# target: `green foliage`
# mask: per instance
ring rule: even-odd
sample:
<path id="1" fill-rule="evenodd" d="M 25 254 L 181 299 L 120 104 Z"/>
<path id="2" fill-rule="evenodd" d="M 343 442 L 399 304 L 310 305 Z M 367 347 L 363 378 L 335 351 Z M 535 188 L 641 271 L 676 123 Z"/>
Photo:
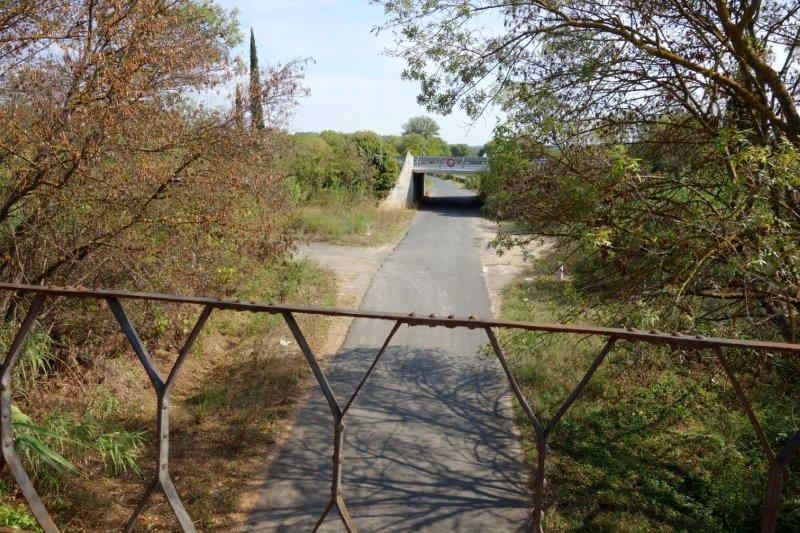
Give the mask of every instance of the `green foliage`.
<path id="1" fill-rule="evenodd" d="M 613 299 L 633 310 L 645 305 L 660 311 L 651 328 L 687 330 L 706 328 L 718 335 L 753 335 L 791 340 L 798 338 L 800 274 L 800 216 L 794 206 L 796 194 L 791 193 L 800 171 L 800 155 L 786 140 L 773 146 L 752 145 L 744 133 L 724 129 L 712 143 L 684 148 L 655 158 L 646 143 L 632 149 L 622 145 L 570 147 L 554 155 L 507 128 L 498 128 L 492 151 L 491 171 L 481 178 L 480 189 L 487 197 L 487 208 L 495 217 L 513 220 L 526 234 L 559 236 L 563 247 L 580 258 L 572 269 L 579 286 Z M 651 131 L 653 136 L 665 136 L 670 130 Z"/>
<path id="2" fill-rule="evenodd" d="M 308 291 L 318 287 L 328 287 L 329 285 L 323 274 L 308 261 L 285 258 L 266 265 L 259 265 L 253 268 L 243 268 L 238 271 L 234 284 L 237 288 L 236 296 L 243 300 L 265 302 L 284 303 L 303 300 Z M 250 337 L 262 335 L 281 322 L 280 316 L 265 314 L 254 314 L 251 319 L 242 321 L 232 314 L 223 315 L 215 321 L 216 327 L 221 333 L 229 336 Z M 210 391 L 208 398 L 200 397 L 196 398 L 196 408 L 201 412 L 216 405 L 216 393 Z M 333 305 L 334 301 L 325 301 L 325 304 Z"/>
<path id="3" fill-rule="evenodd" d="M 299 133 L 292 136 L 293 153 L 285 164 L 288 177 L 285 186 L 292 197 L 301 203 L 312 201 L 324 193 L 344 194 L 355 197 L 369 196 L 375 198 L 384 198 L 394 185 L 399 169 L 396 159 L 398 154 L 392 145 L 386 142 L 373 132 L 366 131 L 347 134 L 327 130 L 320 133 Z"/>
<path id="4" fill-rule="evenodd" d="M 9 528 L 17 528 L 22 530 L 38 532 L 42 531 L 33 515 L 27 509 L 25 505 L 18 505 L 11 503 L 0 502 L 0 527 Z M 9 491 L 5 484 L 0 481 L 0 500 L 9 500 L 10 496 Z"/>
<path id="5" fill-rule="evenodd" d="M 129 471 L 140 472 L 137 460 L 142 450 L 146 433 L 142 431 L 129 431 L 121 427 L 109 428 L 98 420 L 88 418 L 76 424 L 70 431 L 73 440 L 78 446 L 87 447 L 98 455 L 100 459 L 108 470 L 115 475 L 123 474 Z"/>
<path id="6" fill-rule="evenodd" d="M 432 118 L 422 115 L 420 116 L 411 117 L 402 127 L 402 132 L 404 136 L 414 134 L 427 138 L 437 137 L 440 129 L 439 125 Z"/>
<path id="7" fill-rule="evenodd" d="M 400 136 L 390 136 L 387 139 L 395 148 L 399 154 L 403 155 L 409 151 L 414 155 L 443 156 L 450 155 L 450 148 L 444 140 L 437 136 L 427 137 L 418 133 L 410 133 Z"/>
<path id="8" fill-rule="evenodd" d="M 399 170 L 399 166 L 396 159 L 397 153 L 384 143 L 380 137 L 373 132 L 365 131 L 352 134 L 351 138 L 356 147 L 359 158 L 369 163 L 367 167 L 373 172 L 370 179 L 372 192 L 375 197 L 382 198 L 386 196 L 395 184 Z"/>
<path id="9" fill-rule="evenodd" d="M 51 371 L 54 361 L 54 356 L 51 339 L 41 328 L 41 324 L 36 323 L 27 337 L 23 350 L 14 372 L 14 378 L 22 381 L 24 385 L 29 386 L 38 378 L 45 376 Z M 6 353 L 12 341 L 12 335 L 18 329 L 18 324 L 12 323 L 7 327 L 0 328 L 0 352 Z"/>
<path id="10" fill-rule="evenodd" d="M 15 446 L 17 451 L 31 468 L 30 473 L 35 476 L 70 473 L 75 471 L 76 467 L 59 453 L 54 450 L 48 443 L 53 443 L 61 449 L 67 439 L 59 424 L 50 424 L 45 427 L 35 424 L 31 418 L 12 404 L 12 425 L 15 435 Z"/>
<path id="11" fill-rule="evenodd" d="M 252 127 L 256 129 L 264 129 L 265 125 L 264 120 L 264 113 L 262 100 L 263 90 L 260 79 L 260 70 L 258 64 L 257 49 L 253 30 L 251 27 L 250 38 L 249 58 L 250 60 L 250 74 L 249 97 Z"/>
<path id="12" fill-rule="evenodd" d="M 194 414 L 198 418 L 202 418 L 209 415 L 209 414 L 229 405 L 228 389 L 214 384 L 209 384 L 196 394 L 187 399 L 186 402 L 191 408 Z"/>
<path id="13" fill-rule="evenodd" d="M 729 384 L 712 359 L 688 352 L 640 344 L 619 343 L 593 378 L 581 399 L 567 412 L 551 438 L 548 479 L 553 505 L 545 517 L 546 525 L 557 530 L 657 530 L 750 531 L 757 529 L 764 495 L 766 462 L 752 429 Z M 543 420 L 549 419 L 581 377 L 600 347 L 599 341 L 528 332 L 512 332 L 500 337 L 528 401 Z M 584 320 L 590 323 L 607 323 L 620 309 L 612 303 L 603 303 L 577 289 L 573 281 L 558 282 L 553 275 L 555 256 L 535 264 L 527 280 L 518 282 L 505 291 L 502 312 L 505 319 L 548 322 Z M 773 446 L 778 446 L 800 428 L 800 418 L 794 410 L 784 408 L 797 394 L 796 388 L 782 384 L 781 370 L 775 369 L 756 378 L 751 354 L 737 354 L 737 372 L 748 385 L 748 394 Z M 796 530 L 799 520 L 791 496 L 798 493 L 798 480 L 791 478 L 785 490 L 786 505 L 778 530 Z M 532 432 L 521 411 L 517 411 L 531 465 L 536 463 Z M 629 317 L 639 328 L 647 322 L 647 314 Z"/>
<path id="14" fill-rule="evenodd" d="M 475 147 L 464 144 L 455 144 L 453 145 L 449 145 L 450 155 L 456 157 L 477 156 L 482 147 Z"/>
<path id="15" fill-rule="evenodd" d="M 301 238 L 350 245 L 373 245 L 394 242 L 404 231 L 411 216 L 411 211 L 396 209 L 384 209 L 377 207 L 373 201 L 344 198 L 340 198 L 332 194 L 324 194 L 314 202 L 299 209 L 293 227 Z"/>
<path id="16" fill-rule="evenodd" d="M 374 213 L 360 209 L 348 209 L 342 212 L 338 212 L 320 207 L 310 206 L 302 209 L 299 214 L 298 221 L 298 228 L 305 233 L 325 236 L 326 240 L 336 240 L 346 235 L 366 233 L 374 222 Z"/>
<path id="17" fill-rule="evenodd" d="M 50 413 L 41 423 L 37 423 L 28 415 L 22 412 L 16 405 L 12 405 L 12 421 L 17 451 L 23 459 L 30 475 L 52 486 L 58 486 L 62 477 L 80 472 L 75 462 L 101 461 L 115 476 L 130 471 L 139 472 L 137 460 L 144 444 L 145 433 L 141 431 L 130 431 L 107 419 L 96 418 L 89 412 L 80 421 L 63 412 Z M 106 401 L 100 413 L 108 417 L 118 411 L 118 403 L 109 405 Z"/>

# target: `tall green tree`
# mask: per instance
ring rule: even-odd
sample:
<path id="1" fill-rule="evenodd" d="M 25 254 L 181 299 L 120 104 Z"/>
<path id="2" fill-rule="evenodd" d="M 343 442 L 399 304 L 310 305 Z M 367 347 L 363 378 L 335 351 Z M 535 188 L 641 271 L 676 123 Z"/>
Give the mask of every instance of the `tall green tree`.
<path id="1" fill-rule="evenodd" d="M 440 128 L 437 122 L 429 117 L 423 115 L 412 117 L 402 126 L 403 135 L 414 134 L 418 134 L 428 138 L 438 136 Z"/>
<path id="2" fill-rule="evenodd" d="M 250 83 L 249 92 L 250 100 L 251 122 L 253 128 L 258 129 L 265 129 L 262 99 L 263 92 L 260 79 L 260 74 L 257 55 L 257 50 L 253 30 L 251 27 L 250 40 Z"/>
<path id="3" fill-rule="evenodd" d="M 244 117 L 243 100 L 241 88 L 241 85 L 237 82 L 235 91 L 234 108 L 234 122 L 239 129 L 243 128 L 244 122 Z"/>
<path id="4" fill-rule="evenodd" d="M 798 0 L 693 1 L 643 2 L 639 0 L 601 0 L 500 2 L 481 0 L 467 3 L 412 0 L 401 2 L 384 0 L 388 28 L 397 29 L 401 40 L 397 53 L 408 61 L 404 76 L 420 82 L 419 101 L 433 111 L 447 113 L 460 104 L 469 114 L 478 115 L 492 100 L 527 122 L 562 121 L 571 125 L 577 135 L 587 135 L 605 126 L 628 126 L 633 133 L 640 126 L 680 112 L 692 118 L 691 126 L 706 132 L 716 132 L 730 102 L 735 102 L 740 117 L 748 116 L 748 125 L 761 141 L 783 136 L 800 146 L 800 112 L 796 103 L 800 94 L 797 47 L 800 4 Z M 469 29 L 483 24 L 496 30 L 476 32 Z"/>

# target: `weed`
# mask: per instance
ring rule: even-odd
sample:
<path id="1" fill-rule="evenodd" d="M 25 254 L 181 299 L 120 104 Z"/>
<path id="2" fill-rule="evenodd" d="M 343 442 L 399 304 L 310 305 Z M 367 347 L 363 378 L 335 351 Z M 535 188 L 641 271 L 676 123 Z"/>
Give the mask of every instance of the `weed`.
<path id="1" fill-rule="evenodd" d="M 16 528 L 28 531 L 42 531 L 34 517 L 22 506 L 0 503 L 0 526 L 12 528 Z"/>
<path id="2" fill-rule="evenodd" d="M 330 242 L 347 245 L 378 245 L 396 241 L 403 233 L 413 214 L 411 210 L 395 209 L 380 209 L 371 201 L 361 201 L 345 205 L 334 203 L 319 205 L 311 205 L 300 208 L 294 224 L 297 232 L 306 239 Z"/>
<path id="3" fill-rule="evenodd" d="M 559 530 L 619 531 L 624 530 L 651 531 L 673 530 L 740 531 L 757 529 L 765 481 L 765 461 L 750 427 L 725 379 L 720 379 L 716 367 L 686 365 L 687 353 L 643 344 L 618 343 L 579 401 L 569 410 L 552 435 L 548 478 L 552 502 L 545 522 Z M 548 419 L 578 381 L 600 347 L 600 340 L 522 332 L 506 332 L 500 337 L 526 397 L 542 418 Z M 615 311 L 613 304 L 594 301 L 576 291 L 571 282 L 554 281 L 551 268 L 534 267 L 525 278 L 505 290 L 502 312 L 505 319 L 548 322 L 581 319 L 604 324 Z M 784 438 L 777 433 L 768 437 L 778 444 L 800 426 L 798 415 L 779 406 L 791 394 L 766 380 L 759 384 L 751 380 L 751 397 L 758 416 L 767 428 L 784 428 Z M 520 410 L 516 409 L 530 465 L 536 464 L 532 431 Z M 780 519 L 782 530 L 794 530 L 798 517 L 789 504 Z M 788 501 L 798 488 L 796 479 L 786 491 Z M 653 319 L 643 313 L 640 320 Z"/>
<path id="4" fill-rule="evenodd" d="M 108 388 L 102 386 L 98 386 L 90 392 L 91 397 L 89 406 L 87 412 L 90 416 L 103 420 L 119 416 L 122 411 L 120 399 L 113 394 Z"/>
<path id="5" fill-rule="evenodd" d="M 78 447 L 90 449 L 97 454 L 107 469 L 115 475 L 123 474 L 129 471 L 140 472 L 137 460 L 142 450 L 146 433 L 142 431 L 130 431 L 120 427 L 112 428 L 106 428 L 97 420 L 90 418 L 74 425 L 72 442 Z"/>
<path id="6" fill-rule="evenodd" d="M 213 384 L 209 384 L 201 391 L 187 399 L 186 402 L 190 407 L 194 414 L 198 418 L 202 418 L 206 416 L 211 412 L 216 411 L 229 404 L 228 392 L 223 388 Z"/>
<path id="7" fill-rule="evenodd" d="M 51 447 L 51 442 L 61 447 L 67 439 L 63 427 L 56 425 L 46 427 L 35 424 L 31 418 L 12 404 L 12 424 L 15 435 L 15 444 L 17 451 L 25 460 L 29 467 L 29 472 L 35 477 L 44 477 L 52 479 L 54 475 L 74 472 L 77 468 L 69 461 Z"/>
<path id="8" fill-rule="evenodd" d="M 53 360 L 52 342 L 49 336 L 36 324 L 29 334 L 19 361 L 14 371 L 14 378 L 23 382 L 23 387 L 29 385 L 37 378 L 50 372 L 52 368 Z M 11 335 L 18 329 L 18 324 L 10 324 L 5 327 L 0 328 L 0 353 L 6 353 L 11 343 Z"/>

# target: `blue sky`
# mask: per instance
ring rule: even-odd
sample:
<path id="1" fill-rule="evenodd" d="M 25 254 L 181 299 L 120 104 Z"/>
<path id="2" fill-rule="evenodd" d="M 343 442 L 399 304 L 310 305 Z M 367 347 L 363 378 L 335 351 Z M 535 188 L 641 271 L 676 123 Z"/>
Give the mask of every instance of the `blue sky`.
<path id="1" fill-rule="evenodd" d="M 349 132 L 360 130 L 373 130 L 380 134 L 399 134 L 403 123 L 411 116 L 427 113 L 441 125 L 441 135 L 447 142 L 481 145 L 490 139 L 495 120 L 493 115 L 479 119 L 474 125 L 461 111 L 445 117 L 428 113 L 416 103 L 417 84 L 399 79 L 405 62 L 400 59 L 389 57 L 383 52 L 393 44 L 391 33 L 386 32 L 377 37 L 369 30 L 383 21 L 383 8 L 366 0 L 216 0 L 225 8 L 238 8 L 241 28 L 249 36 L 249 27 L 254 27 L 260 65 L 285 61 L 298 57 L 312 57 L 316 63 L 309 65 L 306 80 L 312 94 L 302 101 L 290 124 L 291 131 L 319 131 L 327 129 Z M 247 40 L 239 53 L 246 59 Z"/>

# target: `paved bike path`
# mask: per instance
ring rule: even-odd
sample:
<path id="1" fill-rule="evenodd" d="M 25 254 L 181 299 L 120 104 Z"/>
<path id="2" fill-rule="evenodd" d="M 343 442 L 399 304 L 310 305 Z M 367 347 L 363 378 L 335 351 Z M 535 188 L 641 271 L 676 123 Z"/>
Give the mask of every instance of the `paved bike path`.
<path id="1" fill-rule="evenodd" d="M 481 347 L 486 344 L 485 333 L 479 330 L 401 327 L 374 373 L 345 418 L 344 497 L 356 525 L 361 532 L 522 531 L 530 502 L 519 444 L 514 433 L 508 399 L 508 387 L 495 360 L 483 354 Z M 361 304 L 362 309 L 490 317 L 488 296 L 483 280 L 473 219 L 480 213 L 473 209 L 440 206 L 417 212 L 407 234 L 377 272 Z M 249 531 L 310 532 L 330 498 L 332 418 L 320 390 L 315 390 L 312 398 L 299 414 L 291 435 L 270 468 L 262 495 L 250 518 Z M 392 322 L 354 320 L 346 339 L 327 371 L 339 403 L 344 405 L 391 328 Z M 438 193 L 460 197 L 469 194 L 449 182 L 433 179 Z M 320 531 L 336 532 L 345 530 L 334 508 Z"/>

